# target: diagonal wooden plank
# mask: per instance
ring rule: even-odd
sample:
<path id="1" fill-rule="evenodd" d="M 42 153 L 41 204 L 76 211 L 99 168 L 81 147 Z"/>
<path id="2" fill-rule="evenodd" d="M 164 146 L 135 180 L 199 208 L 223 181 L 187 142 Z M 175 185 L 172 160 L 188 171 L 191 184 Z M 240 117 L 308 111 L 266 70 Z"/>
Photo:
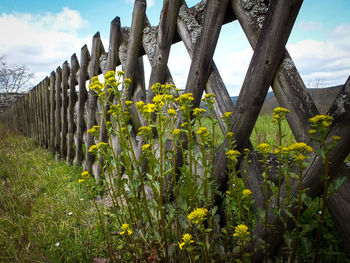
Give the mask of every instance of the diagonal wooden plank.
<path id="1" fill-rule="evenodd" d="M 255 49 L 253 57 L 250 64 L 236 105 L 237 109 L 233 116 L 233 123 L 230 130 L 234 132 L 238 151 L 242 151 L 247 145 L 249 138 L 266 96 L 268 89 L 272 82 L 283 55 L 284 49 L 302 2 L 301 0 L 295 0 L 291 1 L 283 0 L 278 1 L 271 1 L 269 11 L 265 21 Z M 226 185 L 227 177 L 225 172 L 227 161 L 224 149 L 228 147 L 227 141 L 217 155 L 215 163 L 215 179 L 220 186 Z"/>
<path id="2" fill-rule="evenodd" d="M 130 35 L 128 40 L 127 51 L 127 56 L 124 73 L 125 72 L 124 78 L 130 78 L 132 82 L 127 90 L 123 88 L 123 96 L 126 100 L 130 100 L 134 92 L 134 84 L 133 80 L 136 67 L 140 51 L 140 47 L 142 38 L 142 34 L 144 26 L 145 18 L 146 4 L 146 0 L 135 0 Z"/>
<path id="3" fill-rule="evenodd" d="M 167 77 L 167 66 L 171 45 L 173 41 L 179 7 L 179 0 L 164 0 L 163 3 L 163 7 L 158 28 L 158 32 L 157 41 L 155 49 L 154 61 L 152 64 L 151 73 L 149 83 L 149 90 L 147 100 L 148 102 L 152 101 L 154 94 L 150 89 L 154 84 L 158 83 L 165 84 Z"/>
<path id="4" fill-rule="evenodd" d="M 272 86 L 273 90 L 278 101 L 281 106 L 291 110 L 287 117 L 290 126 L 297 141 L 302 141 L 310 145 L 314 145 L 308 133 L 310 126 L 308 123 L 308 119 L 318 114 L 318 111 L 295 66 L 287 50 L 285 50 L 282 61 L 275 76 Z M 237 0 L 231 0 L 231 5 L 233 10 L 253 49 L 256 47 L 257 42 L 261 29 L 261 23 L 264 21 L 267 8 L 264 2 L 258 1 L 250 1 L 249 5 Z M 257 10 L 256 13 L 252 11 Z M 293 100 L 290 99 L 292 96 Z"/>
<path id="5" fill-rule="evenodd" d="M 211 70 L 205 90 L 208 93 L 216 94 L 216 102 L 214 105 L 215 111 L 223 134 L 226 134 L 227 128 L 220 117 L 226 112 L 234 112 L 235 108 L 222 79 L 216 66 L 213 60 Z M 196 42 L 196 38 L 199 34 L 193 31 L 200 31 L 201 27 L 195 17 L 187 6 L 183 0 L 180 10 L 179 17 L 177 23 L 177 30 L 191 58 L 193 57 L 193 47 Z M 252 190 L 256 208 L 265 206 L 265 202 L 263 189 L 260 186 L 263 179 L 261 176 L 261 169 L 256 168 L 260 165 L 251 146 L 251 152 L 252 152 L 248 169 L 249 169 L 249 176 L 247 176 L 245 182 L 247 187 Z M 226 190 L 226 185 L 223 185 L 220 190 L 224 193 Z M 216 201 L 220 204 L 221 199 Z"/>
<path id="6" fill-rule="evenodd" d="M 205 14 L 202 31 L 198 41 L 193 51 L 193 57 L 190 68 L 186 84 L 185 91 L 193 94 L 194 99 L 193 104 L 193 108 L 199 107 L 203 92 L 205 88 L 209 76 L 212 60 L 222 25 L 225 17 L 228 1 L 226 0 L 219 0 L 215 1 L 208 1 L 207 8 Z M 215 19 L 211 18 L 215 17 Z"/>

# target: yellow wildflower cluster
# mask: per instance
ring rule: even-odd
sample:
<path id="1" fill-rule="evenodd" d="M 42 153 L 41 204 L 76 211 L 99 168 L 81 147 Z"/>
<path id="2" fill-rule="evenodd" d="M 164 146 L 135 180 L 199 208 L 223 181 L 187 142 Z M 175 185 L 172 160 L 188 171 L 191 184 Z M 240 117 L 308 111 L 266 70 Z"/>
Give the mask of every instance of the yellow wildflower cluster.
<path id="1" fill-rule="evenodd" d="M 152 128 L 149 126 L 144 126 L 142 127 L 141 127 L 137 130 L 139 131 L 137 135 L 139 136 L 144 135 L 145 135 L 145 136 L 150 134 L 152 132 Z"/>
<path id="2" fill-rule="evenodd" d="M 104 84 L 100 83 L 100 82 L 97 76 L 95 76 L 91 78 L 91 83 L 89 85 L 90 90 L 95 91 L 93 92 L 100 93 L 104 88 Z"/>
<path id="3" fill-rule="evenodd" d="M 177 102 L 181 105 L 187 105 L 193 101 L 194 99 L 193 94 L 191 93 L 185 93 L 183 94 L 174 100 Z"/>
<path id="4" fill-rule="evenodd" d="M 177 135 L 181 133 L 181 130 L 179 129 L 174 129 L 172 133 L 173 135 Z"/>
<path id="5" fill-rule="evenodd" d="M 171 108 L 167 110 L 168 113 L 170 117 L 174 117 L 176 114 L 176 110 Z"/>
<path id="6" fill-rule="evenodd" d="M 290 111 L 289 110 L 282 107 L 278 107 L 273 110 L 273 121 L 276 121 L 283 120 Z"/>
<path id="7" fill-rule="evenodd" d="M 226 152 L 227 159 L 228 158 L 231 160 L 235 160 L 241 155 L 239 151 L 235 150 L 230 150 Z"/>
<path id="8" fill-rule="evenodd" d="M 252 193 L 250 189 L 243 189 L 242 192 L 243 196 L 246 197 L 250 196 Z"/>
<path id="9" fill-rule="evenodd" d="M 309 122 L 315 127 L 329 127 L 332 123 L 334 119 L 333 117 L 326 115 L 317 115 L 309 119 Z"/>
<path id="10" fill-rule="evenodd" d="M 139 101 L 135 103 L 137 109 L 141 112 L 143 111 L 143 108 L 145 104 L 143 101 Z"/>
<path id="11" fill-rule="evenodd" d="M 89 171 L 85 171 L 81 173 L 81 177 L 83 178 L 79 178 L 78 181 L 80 183 L 81 183 L 88 179 L 90 176 L 88 172 Z"/>
<path id="12" fill-rule="evenodd" d="M 206 110 L 201 108 L 195 108 L 193 111 L 193 115 L 197 117 L 201 117 L 205 112 L 206 114 Z"/>
<path id="13" fill-rule="evenodd" d="M 203 99 L 202 97 L 202 101 L 208 104 L 209 105 L 213 105 L 215 102 L 214 97 L 215 99 L 216 95 L 208 93 L 208 94 L 205 95 Z"/>
<path id="14" fill-rule="evenodd" d="M 96 145 L 92 145 L 91 147 L 90 145 L 89 152 L 92 153 L 96 153 L 98 149 L 98 146 Z"/>
<path id="15" fill-rule="evenodd" d="M 235 227 L 235 233 L 232 235 L 235 237 L 237 237 L 241 239 L 244 239 L 249 236 L 250 232 L 248 232 L 248 228 L 247 226 L 243 224 L 240 224 Z"/>
<path id="16" fill-rule="evenodd" d="M 206 137 L 210 135 L 210 134 L 206 127 L 200 127 L 197 132 L 197 135 L 204 137 Z"/>
<path id="17" fill-rule="evenodd" d="M 117 85 L 115 78 L 115 71 L 109 71 L 104 75 L 105 81 L 105 83 L 110 86 L 114 87 L 118 86 Z"/>
<path id="18" fill-rule="evenodd" d="M 97 146 L 99 148 L 97 149 L 102 149 L 103 150 L 107 149 L 108 145 L 108 143 L 104 142 L 99 142 Z"/>
<path id="19" fill-rule="evenodd" d="M 142 151 L 146 151 L 150 148 L 150 144 L 144 144 L 142 147 Z"/>
<path id="20" fill-rule="evenodd" d="M 130 87 L 129 86 L 131 83 L 132 82 L 131 79 L 127 78 L 125 80 L 124 78 L 124 83 L 126 87 Z"/>
<path id="21" fill-rule="evenodd" d="M 208 211 L 206 208 L 198 208 L 196 209 L 190 213 L 187 217 L 188 220 L 193 223 L 198 224 L 202 223 L 206 218 Z"/>
<path id="22" fill-rule="evenodd" d="M 313 148 L 308 145 L 302 142 L 298 143 L 295 143 L 288 147 L 288 151 L 291 152 L 293 152 L 293 159 L 296 161 L 302 161 L 306 158 L 305 154 L 313 152 Z"/>
<path id="23" fill-rule="evenodd" d="M 98 125 L 94 125 L 92 128 L 87 131 L 87 133 L 93 136 L 98 137 L 100 129 L 100 126 Z"/>
<path id="24" fill-rule="evenodd" d="M 129 224 L 125 224 L 127 223 L 123 224 L 122 223 L 121 229 L 122 231 L 118 234 L 123 235 L 126 233 L 130 236 L 132 234 L 132 230 L 130 228 Z"/>
<path id="25" fill-rule="evenodd" d="M 119 77 L 121 77 L 125 74 L 124 71 L 117 71 L 118 78 Z"/>
<path id="26" fill-rule="evenodd" d="M 234 134 L 233 132 L 227 132 L 226 137 L 228 138 L 232 138 Z"/>
<path id="27" fill-rule="evenodd" d="M 262 153 L 263 155 L 267 155 L 270 151 L 270 145 L 266 143 L 262 143 L 260 144 L 255 148 Z"/>
<path id="28" fill-rule="evenodd" d="M 191 235 L 187 233 L 185 234 L 184 234 L 182 238 L 183 242 L 179 243 L 178 241 L 178 244 L 181 251 L 183 248 L 183 246 L 188 245 L 189 245 L 194 242 L 192 239 L 192 235 Z"/>
<path id="29" fill-rule="evenodd" d="M 134 103 L 132 101 L 128 100 L 126 102 L 125 100 L 125 105 L 128 107 L 132 105 Z"/>

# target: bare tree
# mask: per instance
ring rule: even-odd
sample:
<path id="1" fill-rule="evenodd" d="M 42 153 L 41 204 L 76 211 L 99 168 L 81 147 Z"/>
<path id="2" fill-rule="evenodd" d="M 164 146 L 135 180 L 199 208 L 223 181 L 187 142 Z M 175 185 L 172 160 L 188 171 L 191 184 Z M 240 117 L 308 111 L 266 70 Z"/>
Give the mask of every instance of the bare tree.
<path id="1" fill-rule="evenodd" d="M 26 65 L 11 65 L 7 64 L 6 57 L 4 56 L 0 56 L 0 92 L 25 92 L 28 87 L 29 81 L 33 78 L 34 74 L 28 71 L 28 69 L 24 66 Z"/>

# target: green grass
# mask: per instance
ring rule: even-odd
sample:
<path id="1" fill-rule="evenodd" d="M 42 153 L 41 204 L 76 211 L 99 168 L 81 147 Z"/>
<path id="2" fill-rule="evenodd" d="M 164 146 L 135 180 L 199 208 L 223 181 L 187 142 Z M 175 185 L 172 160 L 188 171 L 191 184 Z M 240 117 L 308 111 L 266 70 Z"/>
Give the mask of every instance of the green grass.
<path id="1" fill-rule="evenodd" d="M 250 138 L 252 144 L 254 148 L 258 145 L 265 142 L 271 145 L 276 145 L 277 139 L 276 137 L 277 131 L 276 125 L 272 123 L 272 116 L 268 114 L 264 114 L 259 116 L 257 120 L 253 130 Z M 293 134 L 287 122 L 288 121 L 282 121 L 282 134 L 286 135 L 282 140 L 282 144 L 286 146 L 290 145 L 296 142 Z"/>
<path id="2" fill-rule="evenodd" d="M 105 242 L 98 222 L 96 212 L 92 203 L 89 199 L 89 195 L 77 181 L 82 169 L 69 166 L 63 162 L 58 162 L 46 151 L 37 147 L 33 141 L 29 139 L 0 128 L 0 252 L 0 262 L 91 262 L 94 257 L 99 257 L 105 254 Z"/>

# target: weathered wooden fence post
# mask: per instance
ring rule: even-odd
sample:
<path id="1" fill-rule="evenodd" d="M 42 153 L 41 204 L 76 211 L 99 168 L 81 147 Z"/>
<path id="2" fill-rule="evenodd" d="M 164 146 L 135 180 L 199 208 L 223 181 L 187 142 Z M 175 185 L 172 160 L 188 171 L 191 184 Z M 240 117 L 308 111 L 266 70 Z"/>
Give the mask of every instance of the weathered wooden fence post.
<path id="1" fill-rule="evenodd" d="M 79 75 L 79 84 L 78 105 L 77 120 L 76 149 L 75 164 L 78 166 L 82 164 L 83 160 L 83 137 L 86 130 L 85 117 L 85 105 L 87 98 L 86 81 L 88 78 L 88 74 L 87 70 L 90 59 L 90 55 L 88 49 L 86 45 L 84 45 L 81 50 L 81 55 Z"/>
<path id="2" fill-rule="evenodd" d="M 69 95 L 68 116 L 68 127 L 67 156 L 67 160 L 70 165 L 73 164 L 74 156 L 75 155 L 74 150 L 74 137 L 76 129 L 75 116 L 75 107 L 77 100 L 77 94 L 75 86 L 76 86 L 78 82 L 76 76 L 79 69 L 79 63 L 75 53 L 71 57 L 71 67 L 69 83 Z"/>
<path id="3" fill-rule="evenodd" d="M 88 70 L 89 74 L 90 82 L 91 84 L 91 78 L 98 75 L 100 71 L 99 63 L 99 59 L 102 54 L 106 54 L 100 37 L 100 33 L 98 32 L 94 35 L 93 39 L 91 55 L 91 59 Z M 88 130 L 92 128 L 93 126 L 97 124 L 96 116 L 97 104 L 97 94 L 93 90 L 89 90 L 88 97 L 87 125 Z M 92 167 L 95 160 L 94 154 L 89 151 L 90 147 L 95 143 L 95 138 L 90 134 L 86 134 L 86 154 L 85 169 L 90 173 L 88 174 L 93 174 Z M 100 179 L 96 176 L 96 181 Z"/>
<path id="4" fill-rule="evenodd" d="M 68 123 L 67 113 L 68 103 L 68 97 L 67 93 L 69 88 L 68 81 L 68 79 L 70 72 L 69 62 L 65 61 L 62 67 L 62 86 L 61 84 L 62 90 L 62 109 L 61 113 L 62 117 L 61 122 L 62 129 L 61 130 L 61 158 L 66 161 L 67 155 L 67 143 Z"/>
<path id="5" fill-rule="evenodd" d="M 49 149 L 54 155 L 55 153 L 55 110 L 56 106 L 55 95 L 55 89 L 56 75 L 54 71 L 52 71 L 50 75 L 50 134 L 49 145 Z"/>

